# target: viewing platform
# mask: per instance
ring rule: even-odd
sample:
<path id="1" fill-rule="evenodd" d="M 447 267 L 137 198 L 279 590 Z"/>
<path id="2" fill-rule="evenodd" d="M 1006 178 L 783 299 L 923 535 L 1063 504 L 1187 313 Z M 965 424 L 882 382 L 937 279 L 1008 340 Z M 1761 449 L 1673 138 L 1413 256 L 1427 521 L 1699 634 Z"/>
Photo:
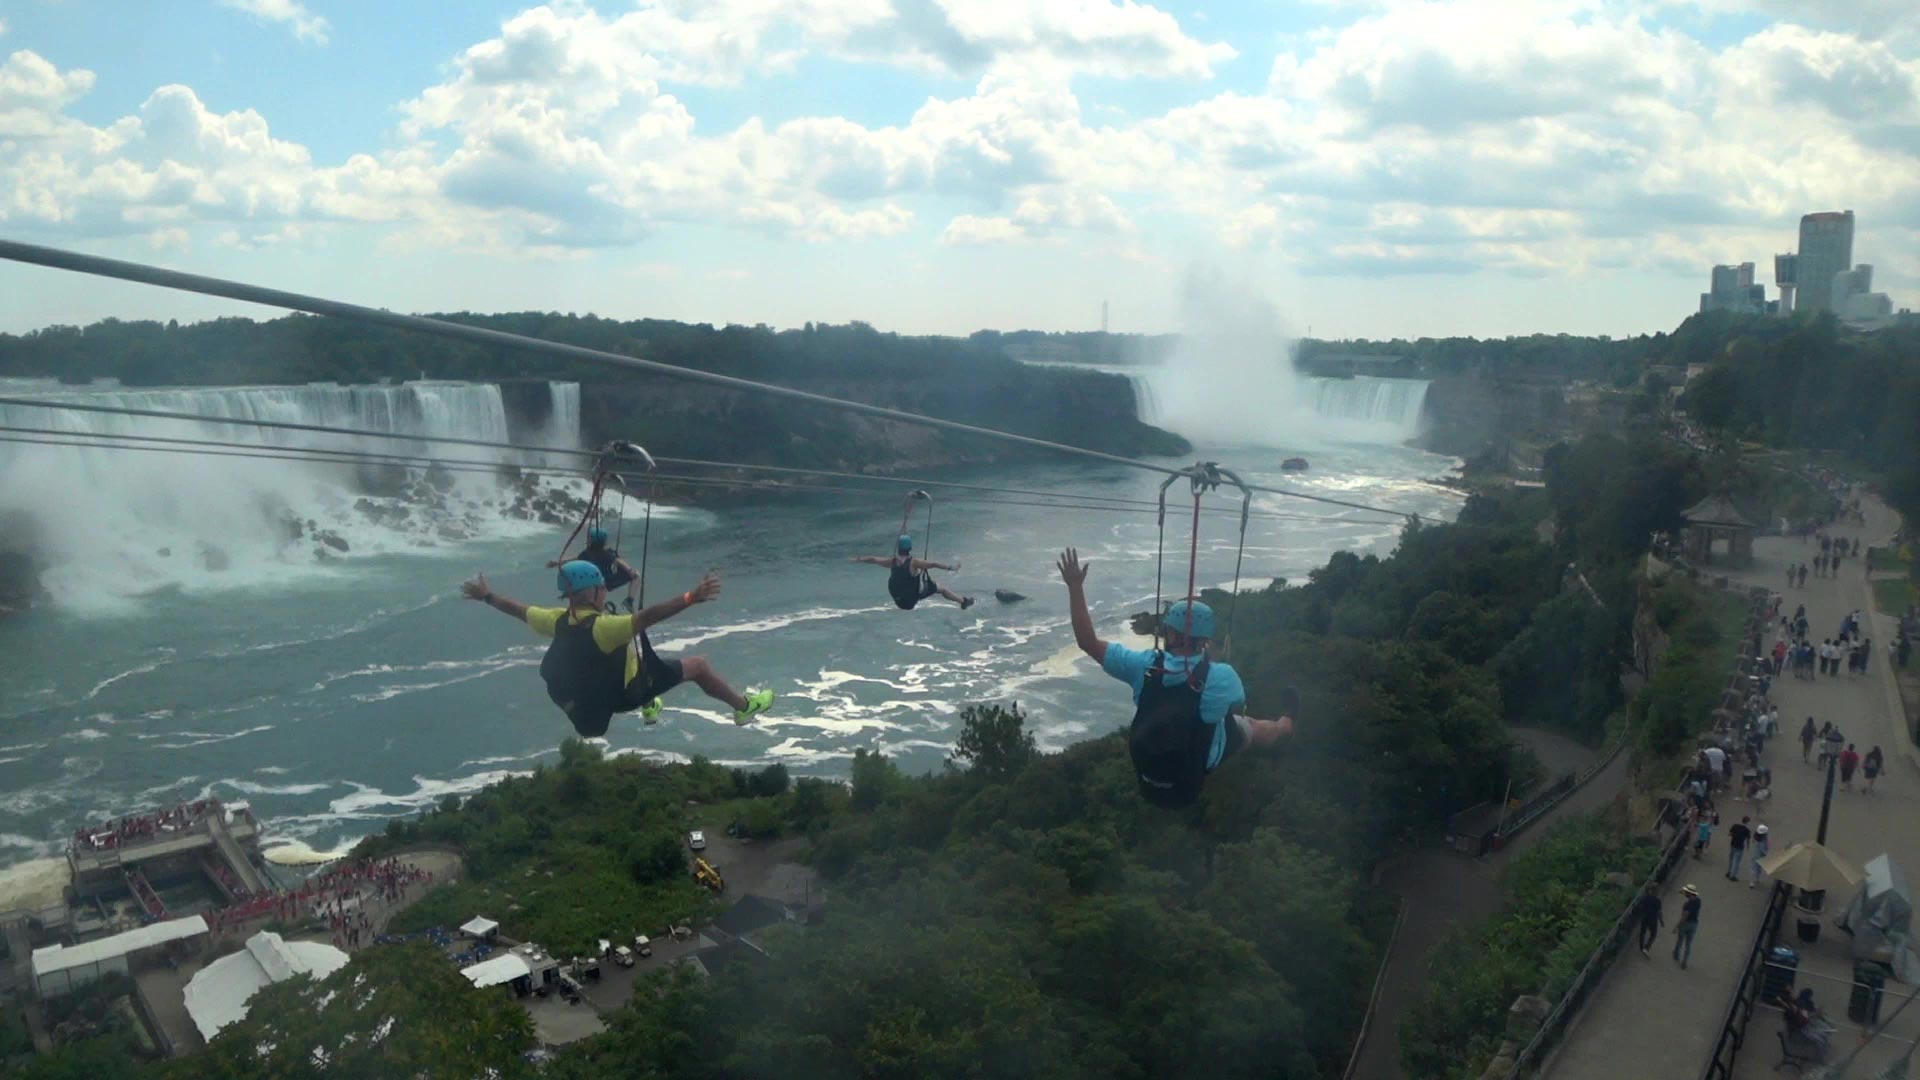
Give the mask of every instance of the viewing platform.
<path id="1" fill-rule="evenodd" d="M 258 893 L 266 887 L 249 854 L 257 845 L 261 827 L 245 805 L 226 806 L 217 800 L 208 799 L 80 830 L 68 848 L 67 859 L 75 891 L 82 896 L 97 896 L 126 890 L 126 872 L 168 861 L 209 859 L 231 871 L 235 880 L 249 892 Z"/>

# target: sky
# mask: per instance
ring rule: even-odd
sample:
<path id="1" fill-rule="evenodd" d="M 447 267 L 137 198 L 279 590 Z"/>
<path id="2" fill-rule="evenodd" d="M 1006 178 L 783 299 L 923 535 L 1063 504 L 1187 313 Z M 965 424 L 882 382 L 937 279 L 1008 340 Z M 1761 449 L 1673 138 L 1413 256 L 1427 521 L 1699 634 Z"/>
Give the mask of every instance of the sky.
<path id="1" fill-rule="evenodd" d="M 1222 281 L 1270 302 L 1291 333 L 1325 338 L 1643 332 L 1670 329 L 1696 308 L 1713 264 L 1752 261 L 1770 285 L 1773 254 L 1793 250 L 1802 213 L 1853 208 L 1856 253 L 1899 307 L 1920 306 L 1920 5 L 1908 0 L 1324 0 L 1151 3 L 1121 0 L 564 0 L 537 6 L 493 0 L 0 0 L 0 238 L 90 252 L 404 311 L 545 310 L 785 326 L 855 320 L 906 333 L 1100 329 L 1165 332 L 1198 320 L 1186 283 Z M 120 318 L 271 317 L 272 310 L 8 263 L 0 266 L 0 332 Z"/>

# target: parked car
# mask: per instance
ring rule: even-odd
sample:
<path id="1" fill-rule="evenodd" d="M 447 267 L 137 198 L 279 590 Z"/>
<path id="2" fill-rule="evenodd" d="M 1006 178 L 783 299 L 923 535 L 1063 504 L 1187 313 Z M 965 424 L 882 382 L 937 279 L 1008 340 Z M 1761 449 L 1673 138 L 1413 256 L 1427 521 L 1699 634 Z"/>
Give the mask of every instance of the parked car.
<path id="1" fill-rule="evenodd" d="M 689 848 L 694 851 L 703 851 L 707 846 L 707 842 L 703 831 L 699 830 L 694 830 L 689 833 L 688 842 Z"/>

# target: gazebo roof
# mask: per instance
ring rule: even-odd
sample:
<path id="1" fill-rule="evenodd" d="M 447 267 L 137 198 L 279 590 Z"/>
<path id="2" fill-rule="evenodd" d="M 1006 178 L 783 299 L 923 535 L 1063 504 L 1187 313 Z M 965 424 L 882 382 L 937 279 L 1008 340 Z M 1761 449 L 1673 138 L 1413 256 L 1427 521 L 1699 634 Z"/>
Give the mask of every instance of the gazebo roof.
<path id="1" fill-rule="evenodd" d="M 1712 495 L 1684 512 L 1685 519 L 1691 524 L 1714 525 L 1752 529 L 1756 526 L 1741 515 L 1726 495 Z"/>

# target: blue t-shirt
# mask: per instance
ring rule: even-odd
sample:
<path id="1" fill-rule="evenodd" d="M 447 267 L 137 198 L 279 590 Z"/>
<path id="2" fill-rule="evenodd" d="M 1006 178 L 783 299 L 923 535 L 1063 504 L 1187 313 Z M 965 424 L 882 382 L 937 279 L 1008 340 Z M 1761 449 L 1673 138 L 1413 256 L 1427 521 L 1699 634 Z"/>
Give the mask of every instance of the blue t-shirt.
<path id="1" fill-rule="evenodd" d="M 1238 674 L 1226 663 L 1214 662 L 1207 668 L 1207 679 L 1201 695 L 1201 718 L 1215 728 L 1207 766 L 1210 771 L 1219 764 L 1226 747 L 1226 727 L 1224 722 L 1230 711 L 1245 704 L 1244 686 Z M 1137 704 L 1154 657 L 1152 650 L 1138 650 L 1116 643 L 1108 643 L 1102 668 L 1107 674 L 1131 685 Z M 1189 658 L 1169 654 L 1164 658 L 1167 672 L 1162 681 L 1164 685 L 1178 685 L 1186 680 Z"/>

